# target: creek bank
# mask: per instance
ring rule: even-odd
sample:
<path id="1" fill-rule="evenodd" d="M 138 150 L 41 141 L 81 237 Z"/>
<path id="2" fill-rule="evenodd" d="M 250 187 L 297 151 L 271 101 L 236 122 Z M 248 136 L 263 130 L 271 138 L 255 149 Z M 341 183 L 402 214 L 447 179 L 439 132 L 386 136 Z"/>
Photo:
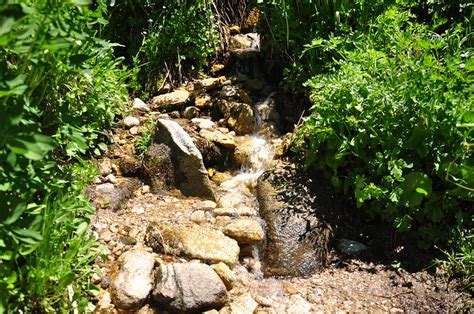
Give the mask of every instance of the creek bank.
<path id="1" fill-rule="evenodd" d="M 400 296 L 413 292 L 419 295 L 430 286 L 422 280 L 410 279 L 408 272 L 399 276 L 397 287 L 392 287 L 394 272 L 379 265 L 359 264 L 338 272 L 336 268 L 322 269 L 323 265 L 335 265 L 331 229 L 337 230 L 339 217 L 332 218 L 319 211 L 307 182 L 280 160 L 272 160 L 284 153 L 285 141 L 279 133 L 286 116 L 271 86 L 258 79 L 245 77 L 242 72 L 238 78 L 219 77 L 193 81 L 170 93 L 156 96 L 147 103 L 135 99 L 130 105 L 138 121 L 115 130 L 115 144 L 101 163 L 101 173 L 89 195 L 100 209 L 92 226 L 93 233 L 108 249 L 105 259 L 96 261 L 102 275 L 94 280 L 101 290 L 97 303 L 99 312 L 139 311 L 149 313 L 210 311 L 216 313 L 293 313 L 329 310 L 395 311 L 424 305 L 420 302 L 405 308 Z M 157 128 L 153 130 L 152 143 L 141 157 L 137 157 L 135 150 L 138 134 L 144 133 L 147 120 L 157 121 Z M 235 54 L 246 56 L 242 71 L 249 71 L 258 49 L 250 43 L 246 50 Z M 441 304 L 442 299 L 453 300 L 454 294 L 433 292 L 430 296 L 432 303 Z M 303 277 L 262 277 L 262 270 L 269 274 L 307 275 Z M 121 183 L 128 180 L 137 181 L 122 193 Z M 105 197 L 103 183 L 111 196 L 109 201 L 99 201 Z M 409 279 L 414 290 L 398 283 Z M 128 260 L 141 254 L 136 266 Z M 260 261 L 259 247 L 263 248 L 266 258 Z M 133 289 L 133 282 L 143 282 L 138 290 Z M 268 250 L 273 244 L 280 252 Z M 281 238 L 287 236 L 290 241 L 284 242 Z M 370 290 L 374 295 L 362 295 Z"/>

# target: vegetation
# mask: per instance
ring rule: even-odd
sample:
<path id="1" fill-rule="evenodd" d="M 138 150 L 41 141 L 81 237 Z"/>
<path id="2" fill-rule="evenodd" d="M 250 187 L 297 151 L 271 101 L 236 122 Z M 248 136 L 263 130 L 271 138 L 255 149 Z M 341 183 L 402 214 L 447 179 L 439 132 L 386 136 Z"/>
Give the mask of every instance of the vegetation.
<path id="1" fill-rule="evenodd" d="M 294 149 L 306 156 L 306 167 L 313 167 L 325 173 L 335 187 L 353 196 L 357 205 L 370 215 L 391 222 L 401 232 L 409 233 L 424 248 L 440 247 L 446 254 L 446 264 L 453 274 L 459 274 L 468 289 L 473 290 L 473 231 L 474 157 L 472 153 L 474 116 L 472 42 L 472 4 L 462 0 L 448 1 L 376 0 L 372 1 L 256 0 L 139 1 L 79 0 L 0 0 L 0 312 L 46 312 L 92 311 L 91 296 L 98 291 L 89 282 L 93 261 L 102 252 L 87 230 L 94 211 L 81 191 L 97 172 L 89 157 L 97 156 L 106 150 L 108 142 L 105 130 L 112 126 L 131 93 L 147 95 L 155 93 L 162 85 L 183 80 L 186 74 L 202 72 L 218 51 L 220 22 L 240 22 L 245 8 L 258 8 L 267 55 L 284 67 L 282 86 L 288 91 L 310 96 L 312 103 L 311 113 L 297 131 Z M 151 127 L 137 146 L 142 153 L 151 139 Z"/>

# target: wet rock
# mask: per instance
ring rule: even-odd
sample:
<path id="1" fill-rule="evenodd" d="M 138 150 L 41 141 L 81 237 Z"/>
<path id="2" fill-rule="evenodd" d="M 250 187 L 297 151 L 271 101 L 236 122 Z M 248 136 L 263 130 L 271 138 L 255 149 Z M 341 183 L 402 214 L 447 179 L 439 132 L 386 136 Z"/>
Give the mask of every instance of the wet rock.
<path id="1" fill-rule="evenodd" d="M 311 178 L 287 166 L 287 168 L 276 168 L 266 172 L 258 179 L 257 196 L 260 207 L 260 214 L 266 223 L 266 239 L 264 249 L 265 261 L 263 270 L 268 275 L 294 276 L 311 274 L 326 265 L 331 241 L 333 236 L 331 227 L 324 217 L 330 212 L 324 205 L 319 203 L 312 188 Z"/>
<path id="2" fill-rule="evenodd" d="M 344 254 L 351 255 L 357 255 L 364 251 L 368 250 L 367 246 L 359 242 L 351 240 L 345 239 L 341 239 L 336 242 L 336 246 L 339 251 Z"/>
<path id="3" fill-rule="evenodd" d="M 194 224 L 190 225 L 182 225 L 174 224 L 159 223 L 152 224 L 147 228 L 146 237 L 146 243 L 156 251 L 161 251 L 191 258 L 195 258 L 211 262 L 223 262 L 231 265 L 237 262 L 240 249 L 236 241 L 224 235 L 221 231 L 212 228 Z"/>
<path id="4" fill-rule="evenodd" d="M 252 297 L 249 293 L 246 293 L 238 297 L 229 304 L 230 312 L 232 314 L 247 314 L 252 313 L 257 309 L 258 305 L 258 304 Z M 303 313 L 305 312 L 300 312 Z"/>
<path id="5" fill-rule="evenodd" d="M 207 78 L 200 81 L 200 85 L 203 86 L 201 87 L 208 91 L 213 90 L 219 88 L 221 88 L 227 80 L 228 79 L 224 76 L 221 76 L 216 78 L 209 77 L 211 78 Z"/>
<path id="6" fill-rule="evenodd" d="M 211 265 L 211 268 L 216 272 L 223 282 L 228 290 L 232 290 L 237 278 L 236 277 L 235 273 L 224 263 L 217 263 L 219 264 L 215 264 Z"/>
<path id="7" fill-rule="evenodd" d="M 152 288 L 152 274 L 154 263 L 154 259 L 152 254 L 145 252 L 135 252 L 131 251 L 122 255 L 119 260 L 120 265 L 118 271 L 111 281 L 110 290 L 112 303 L 119 309 L 128 310 L 138 309 L 144 302 Z"/>
<path id="8" fill-rule="evenodd" d="M 175 172 L 175 181 L 176 185 L 185 196 L 195 196 L 215 200 L 215 194 L 212 188 L 205 168 L 203 163 L 203 159 L 201 154 L 189 135 L 181 126 L 174 121 L 159 119 L 157 122 L 157 128 L 154 135 L 154 142 L 166 144 L 171 150 L 171 156 Z"/>
<path id="9" fill-rule="evenodd" d="M 185 90 L 176 90 L 176 91 L 169 93 L 157 96 L 152 98 L 150 102 L 152 109 L 166 111 L 172 111 L 178 109 L 190 100 L 190 93 Z"/>
<path id="10" fill-rule="evenodd" d="M 241 218 L 233 221 L 224 228 L 223 232 L 228 236 L 236 240 L 240 244 L 250 244 L 258 242 L 262 240 L 264 236 L 264 233 L 262 227 L 256 220 L 247 218 Z"/>
<path id="11" fill-rule="evenodd" d="M 125 157 L 121 159 L 119 165 L 120 171 L 123 176 L 132 177 L 138 176 L 140 172 L 142 165 L 141 161 L 134 157 L 129 156 L 125 156 Z"/>
<path id="12" fill-rule="evenodd" d="M 252 101 L 248 94 L 246 92 L 239 88 L 235 86 L 231 85 L 223 86 L 219 94 L 222 99 L 224 99 L 238 101 L 242 102 L 249 105 L 252 105 Z"/>
<path id="13" fill-rule="evenodd" d="M 204 96 L 200 96 L 196 97 L 195 102 L 195 106 L 200 109 L 210 108 L 212 105 L 212 101 L 210 96 L 208 95 L 202 95 Z"/>
<path id="14" fill-rule="evenodd" d="M 130 128 L 136 126 L 138 126 L 140 123 L 139 119 L 135 117 L 131 116 L 126 116 L 128 117 L 124 118 L 123 122 L 125 126 L 125 127 Z"/>
<path id="15" fill-rule="evenodd" d="M 213 121 L 209 119 L 199 118 L 195 118 L 191 120 L 193 121 L 192 122 L 197 125 L 200 129 L 204 129 L 209 130 L 213 129 L 217 126 L 216 125 Z"/>
<path id="16" fill-rule="evenodd" d="M 226 122 L 228 126 L 232 129 L 239 135 L 243 135 L 252 133 L 256 131 L 257 123 L 255 115 L 253 110 L 251 106 L 247 104 L 243 103 L 234 102 L 230 102 L 223 100 L 217 101 L 217 108 L 219 112 L 223 115 Z"/>
<path id="17" fill-rule="evenodd" d="M 281 127 L 280 117 L 275 99 L 274 98 L 274 93 L 272 93 L 262 102 L 257 103 L 255 107 L 261 124 L 261 133 L 278 134 Z"/>
<path id="18" fill-rule="evenodd" d="M 235 167 L 243 167 L 247 169 L 251 169 L 257 171 L 263 169 L 267 169 L 273 159 L 274 152 L 272 148 L 267 141 L 262 138 L 257 137 L 253 136 L 248 136 L 246 137 L 240 137 L 236 142 L 237 146 L 233 152 L 232 157 L 232 161 Z"/>
<path id="19" fill-rule="evenodd" d="M 226 172 L 217 172 L 217 171 L 212 174 L 211 179 L 212 181 L 217 183 L 220 184 L 224 182 L 233 178 L 234 177 L 230 174 Z"/>
<path id="20" fill-rule="evenodd" d="M 183 112 L 183 118 L 188 119 L 192 119 L 198 117 L 200 113 L 200 111 L 197 107 L 191 106 L 188 107 L 187 106 Z"/>
<path id="21" fill-rule="evenodd" d="M 96 208 L 109 208 L 113 210 L 116 210 L 123 206 L 126 202 L 132 195 L 134 191 L 140 187 L 140 181 L 135 178 L 121 178 L 116 185 L 109 183 L 105 183 L 86 189 L 85 195 L 88 197 Z"/>
<path id="22" fill-rule="evenodd" d="M 199 133 L 199 135 L 209 141 L 214 142 L 223 146 L 224 147 L 232 149 L 236 148 L 236 144 L 232 135 L 228 134 L 221 133 L 221 132 L 217 130 L 215 131 L 211 131 L 204 129 L 202 129 Z"/>
<path id="23" fill-rule="evenodd" d="M 143 170 L 145 181 L 150 187 L 150 190 L 154 193 L 165 190 L 171 190 L 174 186 L 174 173 L 175 175 L 174 166 L 171 157 L 171 151 L 169 147 L 164 144 L 152 144 L 145 153 L 143 159 Z"/>
<path id="24" fill-rule="evenodd" d="M 173 264 L 161 264 L 157 275 L 155 288 L 152 293 L 153 299 L 157 302 L 171 311 L 178 312 L 194 312 L 223 307 L 227 301 L 227 292 L 224 284 L 212 268 L 207 265 L 199 263 L 175 263 Z"/>
<path id="25" fill-rule="evenodd" d="M 148 105 L 140 99 L 139 98 L 135 98 L 132 103 L 132 109 L 134 109 L 142 112 L 146 112 L 150 111 L 150 109 Z"/>

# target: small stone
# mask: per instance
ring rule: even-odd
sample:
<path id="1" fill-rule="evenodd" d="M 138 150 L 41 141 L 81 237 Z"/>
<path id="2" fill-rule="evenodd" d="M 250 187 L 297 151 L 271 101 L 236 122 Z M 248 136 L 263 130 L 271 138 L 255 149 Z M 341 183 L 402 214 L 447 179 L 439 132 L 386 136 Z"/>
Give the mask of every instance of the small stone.
<path id="1" fill-rule="evenodd" d="M 200 118 L 193 118 L 191 121 L 195 124 L 197 124 L 200 129 L 205 129 L 207 130 L 215 128 L 216 125 L 215 124 L 212 120 L 208 119 Z"/>
<path id="2" fill-rule="evenodd" d="M 99 172 L 102 176 L 107 176 L 107 175 L 112 173 L 112 168 L 111 161 L 108 159 L 104 159 L 100 161 L 98 166 Z"/>
<path id="3" fill-rule="evenodd" d="M 299 295 L 292 295 L 290 299 L 290 304 L 287 306 L 286 313 L 291 314 L 311 313 L 312 308 L 311 304 L 309 302 Z"/>
<path id="4" fill-rule="evenodd" d="M 205 212 L 202 210 L 196 210 L 198 211 L 194 211 L 190 216 L 190 220 L 196 223 L 202 223 L 206 221 L 207 220 Z"/>
<path id="5" fill-rule="evenodd" d="M 139 119 L 135 117 L 131 116 L 126 116 L 128 117 L 124 118 L 123 122 L 126 127 L 129 128 L 136 126 L 138 126 L 140 123 Z"/>
<path id="6" fill-rule="evenodd" d="M 289 294 L 296 294 L 302 292 L 299 289 L 292 284 L 288 282 L 284 282 L 283 285 L 284 290 Z"/>
<path id="7" fill-rule="evenodd" d="M 93 182 L 95 184 L 101 184 L 102 182 L 101 178 L 99 176 L 95 176 L 97 177 L 94 177 Z"/>
<path id="8" fill-rule="evenodd" d="M 262 306 L 267 307 L 271 307 L 272 305 L 272 300 L 268 298 L 261 296 L 257 295 L 256 297 L 255 295 L 255 301 Z"/>
<path id="9" fill-rule="evenodd" d="M 219 314 L 219 311 L 218 311 L 214 309 L 207 311 L 201 313 L 204 314 Z"/>
<path id="10" fill-rule="evenodd" d="M 236 281 L 236 276 L 234 272 L 224 263 L 220 263 L 211 265 L 211 267 L 219 276 L 225 285 L 228 290 L 230 290 L 233 288 L 234 284 Z"/>
<path id="11" fill-rule="evenodd" d="M 225 227 L 223 231 L 228 236 L 236 240 L 242 244 L 249 244 L 258 242 L 262 240 L 264 235 L 263 229 L 260 224 L 254 219 L 243 218 L 241 219 L 237 219 L 232 222 Z"/>
<path id="12" fill-rule="evenodd" d="M 123 158 L 122 158 L 119 165 L 120 171 L 123 176 L 127 176 L 131 177 L 136 176 L 138 175 L 142 166 L 142 165 L 141 161 L 136 158 L 127 156 Z"/>
<path id="13" fill-rule="evenodd" d="M 106 176 L 105 179 L 107 181 L 113 184 L 117 184 L 117 182 L 118 182 L 116 177 L 114 176 L 116 175 L 110 174 Z"/>
<path id="14" fill-rule="evenodd" d="M 203 208 L 216 208 L 217 204 L 214 201 L 206 200 L 201 203 Z"/>
<path id="15" fill-rule="evenodd" d="M 207 91 L 222 87 L 226 81 L 227 80 L 225 76 L 219 76 L 221 77 L 213 78 L 212 77 L 204 79 L 200 81 L 200 85 Z"/>
<path id="16" fill-rule="evenodd" d="M 139 98 L 135 98 L 132 103 L 132 109 L 135 109 L 144 112 L 146 112 L 150 110 L 149 106 L 144 102 L 140 99 Z"/>
<path id="17" fill-rule="evenodd" d="M 217 74 L 218 73 L 224 69 L 226 67 L 222 64 L 213 64 L 211 68 L 211 73 Z"/>
<path id="18" fill-rule="evenodd" d="M 126 245 L 135 245 L 137 242 L 138 241 L 134 238 L 129 236 L 121 236 L 120 238 L 120 242 Z"/>
<path id="19" fill-rule="evenodd" d="M 141 214 L 145 213 L 145 209 L 140 205 L 136 205 L 131 208 L 131 212 L 137 214 Z"/>
<path id="20" fill-rule="evenodd" d="M 189 101 L 190 97 L 190 93 L 185 90 L 176 90 L 176 91 L 151 98 L 151 107 L 154 109 L 169 111 L 175 110 Z"/>
<path id="21" fill-rule="evenodd" d="M 133 126 L 135 127 L 130 128 L 129 132 L 131 133 L 129 134 L 136 135 L 137 135 L 141 133 L 141 128 L 137 126 Z"/>
<path id="22" fill-rule="evenodd" d="M 187 106 L 183 112 L 183 118 L 188 119 L 192 119 L 198 117 L 200 113 L 200 111 L 197 107 L 191 106 L 188 107 Z"/>
<path id="23" fill-rule="evenodd" d="M 212 100 L 210 96 L 208 95 L 202 95 L 204 96 L 200 96 L 196 97 L 195 102 L 195 106 L 200 109 L 210 108 L 212 105 Z"/>
<path id="24" fill-rule="evenodd" d="M 148 185 L 144 185 L 142 188 L 142 193 L 145 194 L 150 193 L 150 186 Z"/>
<path id="25" fill-rule="evenodd" d="M 240 34 L 241 30 L 239 26 L 237 25 L 231 25 L 233 26 L 229 26 L 229 28 L 228 28 L 231 35 L 233 35 Z"/>
<path id="26" fill-rule="evenodd" d="M 231 314 L 247 314 L 252 313 L 257 309 L 258 305 L 258 304 L 252 297 L 249 293 L 246 293 L 238 297 L 233 301 L 231 302 L 229 306 Z"/>
<path id="27" fill-rule="evenodd" d="M 100 283 L 102 280 L 101 276 L 99 274 L 95 273 L 93 273 L 93 275 L 91 277 L 91 282 L 96 285 Z"/>
<path id="28" fill-rule="evenodd" d="M 256 216 L 258 211 L 254 208 L 246 206 L 240 206 L 238 207 L 223 207 L 215 208 L 213 212 L 214 215 L 217 216 Z"/>

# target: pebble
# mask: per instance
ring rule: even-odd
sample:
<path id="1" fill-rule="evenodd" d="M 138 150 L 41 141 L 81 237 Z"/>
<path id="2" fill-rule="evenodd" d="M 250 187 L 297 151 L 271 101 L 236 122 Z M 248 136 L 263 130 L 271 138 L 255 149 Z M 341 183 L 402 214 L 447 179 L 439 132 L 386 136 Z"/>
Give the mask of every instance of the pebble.
<path id="1" fill-rule="evenodd" d="M 135 109 L 144 112 L 146 112 L 150 110 L 149 106 L 144 102 L 140 99 L 139 98 L 135 98 L 132 103 L 132 109 Z"/>
<path id="2" fill-rule="evenodd" d="M 135 135 L 137 135 L 141 133 L 141 128 L 137 126 L 135 126 L 130 129 L 130 134 Z"/>
<path id="3" fill-rule="evenodd" d="M 113 184 L 117 184 L 117 182 L 118 182 L 116 178 L 113 174 L 110 174 L 106 176 L 105 179 L 107 181 Z"/>
<path id="4" fill-rule="evenodd" d="M 129 128 L 136 126 L 138 126 L 140 123 L 139 119 L 135 117 L 131 116 L 126 116 L 128 117 L 124 118 L 123 122 L 126 127 Z"/>
<path id="5" fill-rule="evenodd" d="M 96 273 L 93 273 L 91 277 L 91 282 L 96 285 L 100 283 L 102 280 L 101 276 Z"/>

